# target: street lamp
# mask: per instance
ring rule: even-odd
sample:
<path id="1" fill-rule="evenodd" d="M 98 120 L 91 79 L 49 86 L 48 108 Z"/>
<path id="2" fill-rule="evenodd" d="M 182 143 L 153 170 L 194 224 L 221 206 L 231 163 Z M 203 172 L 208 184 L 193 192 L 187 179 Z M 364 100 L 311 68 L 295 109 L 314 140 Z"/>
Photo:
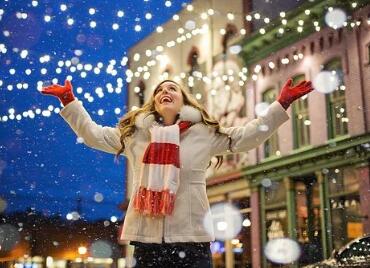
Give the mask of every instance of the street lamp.
<path id="1" fill-rule="evenodd" d="M 81 256 L 82 255 L 86 254 L 87 250 L 87 248 L 83 246 L 81 246 L 78 248 L 78 252 Z"/>
<path id="2" fill-rule="evenodd" d="M 84 258 L 83 254 L 84 256 L 87 252 L 87 248 L 84 246 L 80 246 L 79 248 L 78 246 L 78 251 L 79 255 L 82 255 L 81 257 L 81 261 L 82 267 L 85 267 L 85 258 Z"/>

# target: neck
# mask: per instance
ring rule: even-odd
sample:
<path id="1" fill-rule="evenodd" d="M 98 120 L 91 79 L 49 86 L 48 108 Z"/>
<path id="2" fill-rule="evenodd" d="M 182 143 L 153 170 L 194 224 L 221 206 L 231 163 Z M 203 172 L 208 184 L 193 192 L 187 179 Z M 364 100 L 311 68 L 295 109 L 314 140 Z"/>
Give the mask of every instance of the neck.
<path id="1" fill-rule="evenodd" d="M 176 115 L 165 115 L 167 116 L 163 116 L 163 124 L 166 126 L 173 125 L 176 121 Z"/>
<path id="2" fill-rule="evenodd" d="M 175 124 L 177 119 L 178 114 L 176 113 L 172 114 L 174 113 L 167 113 L 163 115 L 160 116 L 162 117 L 162 121 L 163 125 L 168 126 Z"/>

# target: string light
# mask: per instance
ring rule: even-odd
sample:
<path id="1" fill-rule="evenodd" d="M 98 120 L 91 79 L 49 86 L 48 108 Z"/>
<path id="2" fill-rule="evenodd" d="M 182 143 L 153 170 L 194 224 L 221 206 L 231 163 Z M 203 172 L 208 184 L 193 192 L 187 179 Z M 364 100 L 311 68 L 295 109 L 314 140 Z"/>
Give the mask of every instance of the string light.
<path id="1" fill-rule="evenodd" d="M 102 63 L 99 63 L 97 67 L 93 67 L 91 64 L 82 71 L 81 67 L 84 65 L 72 66 L 71 60 L 58 61 L 55 73 L 62 73 L 62 67 L 67 67 L 70 72 L 81 71 L 81 77 L 86 77 L 89 71 L 93 71 L 96 74 L 100 74 L 100 68 L 102 68 Z M 156 60 L 151 59 L 145 66 L 139 66 L 138 69 L 141 72 L 135 71 L 135 78 L 143 74 L 144 79 L 148 79 L 150 76 L 149 67 L 156 65 Z M 206 27 L 194 29 L 190 32 L 186 33 L 183 29 L 178 32 L 183 35 L 181 35 L 178 43 L 183 42 L 198 34 L 205 32 Z M 213 9 L 209 9 L 205 12 L 201 12 L 200 18 L 204 20 L 216 13 Z M 255 13 L 253 17 L 249 14 L 244 18 L 250 22 L 253 18 L 257 20 L 262 18 L 259 13 Z M 50 55 L 45 55 L 40 58 L 40 63 L 46 63 L 50 61 Z M 16 86 L 17 89 L 28 89 L 28 83 L 18 83 Z M 280 12 L 281 21 L 283 25 L 287 24 L 286 16 L 285 12 Z M 304 21 L 299 19 L 297 31 L 302 33 L 303 29 Z M 107 68 L 107 72 L 113 76 L 115 76 L 118 72 L 112 67 Z M 27 58 L 28 54 L 29 54 L 27 50 L 22 50 L 19 54 L 22 59 Z M 303 58 L 303 53 L 293 55 L 294 62 Z M 175 40 L 171 40 L 166 43 L 169 48 L 174 47 L 176 44 Z M 27 19 L 27 13 L 20 12 L 17 16 L 21 19 Z M 0 52 L 5 54 L 7 50 L 4 44 L 0 44 Z M 320 30 L 319 22 L 314 20 L 313 24 L 316 31 Z M 53 18 L 49 15 L 44 15 L 44 22 L 50 22 Z M 228 12 L 227 17 L 230 21 L 235 19 L 235 15 Z M 71 26 L 75 22 L 73 18 L 67 18 L 67 24 Z M 145 53 L 145 56 L 149 57 L 153 56 L 152 50 L 148 49 Z M 209 81 L 210 78 L 199 72 L 200 77 L 204 78 L 203 82 Z M 361 21 L 359 21 L 349 23 L 351 27 L 359 26 Z M 67 5 L 61 3 L 60 8 L 61 11 L 67 11 Z M 186 6 L 186 10 L 190 12 L 194 10 L 193 6 L 190 4 Z M 93 8 L 89 8 L 89 15 L 94 15 L 97 11 Z M 124 11 L 120 10 L 116 13 L 118 17 L 124 17 Z M 113 30 L 117 30 L 119 27 L 119 23 L 115 23 L 111 25 Z M 126 66 L 128 59 L 127 57 L 121 61 L 121 66 Z M 48 73 L 47 68 L 41 68 L 40 73 L 44 75 Z M 281 60 L 282 64 L 289 64 L 289 59 L 285 58 Z M 96 22 L 91 20 L 90 25 L 91 29 L 96 27 Z M 269 68 L 274 69 L 276 65 L 272 62 L 268 63 Z M 157 46 L 156 50 L 160 52 L 164 51 L 163 46 Z M 141 31 L 141 25 L 135 25 L 135 31 Z M 270 19 L 266 16 L 263 21 L 267 24 L 270 23 Z M 32 71 L 28 69 L 23 72 L 27 75 L 31 75 Z M 245 35 L 246 31 L 243 27 L 240 31 L 240 35 Z M 9 72 L 12 76 L 16 73 L 15 69 L 10 69 Z M 153 16 L 148 12 L 145 17 L 150 20 Z M 177 14 L 173 16 L 173 20 L 177 21 L 180 17 Z M 265 34 L 266 30 L 263 28 L 259 29 L 260 34 Z M 279 27 L 278 32 L 282 35 L 284 33 L 284 29 Z M 241 85 L 246 78 L 244 74 L 239 82 Z M 163 32 L 163 27 L 159 26 L 157 28 L 157 32 Z M 310 15 L 312 13 L 308 9 L 304 11 L 306 15 Z M 9 90 L 13 90 L 13 85 L 9 85 L 5 87 Z M 37 6 L 39 2 L 35 1 L 32 1 L 32 6 Z M 256 81 L 257 77 L 254 73 L 251 78 Z M 220 33 L 225 35 L 225 30 L 221 28 Z M 352 7 L 357 7 L 357 2 L 352 3 Z M 229 79 L 233 80 L 234 76 L 230 76 Z M 28 117 L 21 114 L 21 118 Z M 328 10 L 334 10 L 330 6 Z M 370 24 L 369 18 L 366 23 Z M 121 92 L 119 88 L 117 91 Z M 172 1 L 166 1 L 170 3 Z M 38 84 L 38 89 L 40 88 Z"/>
<path id="2" fill-rule="evenodd" d="M 50 22 L 51 21 L 51 17 L 49 15 L 45 15 L 44 18 L 45 23 L 46 22 Z"/>
<path id="3" fill-rule="evenodd" d="M 117 12 L 117 16 L 121 18 L 124 16 L 124 11 L 120 10 Z"/>
<path id="4" fill-rule="evenodd" d="M 178 44 L 183 42 L 187 39 L 190 39 L 191 35 L 189 34 L 191 34 L 195 35 L 194 34 L 194 32 L 190 33 L 186 36 L 179 36 L 176 40 L 176 44 L 174 40 L 170 41 L 167 41 L 167 47 L 172 48 L 170 47 L 174 47 L 178 42 Z M 280 12 L 280 17 L 285 18 L 281 21 L 283 25 L 287 25 L 287 20 L 285 19 L 286 15 L 286 13 L 284 12 Z M 297 27 L 297 32 L 302 32 L 303 30 L 303 26 L 304 22 L 305 21 L 301 20 L 297 23 L 301 26 Z M 208 9 L 207 11 L 208 15 L 214 15 L 215 13 L 213 9 Z M 250 14 L 246 15 L 246 21 L 250 21 L 254 18 Z M 253 15 L 255 19 L 261 19 L 261 14 L 257 13 Z M 284 34 L 285 32 L 284 28 L 279 28 L 278 31 L 279 34 Z M 193 11 L 193 6 L 191 5 L 187 5 L 186 8 L 189 11 Z M 246 30 L 242 28 L 240 31 L 241 36 L 246 34 Z M 207 18 L 205 12 L 204 12 L 200 14 L 201 18 L 205 19 Z M 150 66 L 148 65 L 154 66 L 153 61 L 148 61 L 146 66 Z M 263 28 L 258 31 L 262 34 L 265 34 L 266 32 L 264 28 Z M 220 34 L 223 35 L 226 33 L 225 29 L 220 29 Z M 269 23 L 270 19 L 267 17 L 265 18 L 264 19 L 265 23 Z M 311 11 L 307 9 L 305 12 L 306 15 L 310 15 Z M 227 13 L 228 17 L 232 18 L 232 17 L 231 13 Z M 173 17 L 174 20 L 178 19 L 178 18 L 175 14 Z M 319 26 L 315 26 L 317 31 L 321 28 Z M 159 28 L 160 32 L 164 28 Z M 182 30 L 178 30 L 181 32 L 182 34 Z"/>
<path id="5" fill-rule="evenodd" d="M 61 12 L 62 11 L 66 11 L 67 10 L 67 6 L 65 4 L 61 4 L 60 7 Z"/>
<path id="6" fill-rule="evenodd" d="M 134 28 L 136 32 L 138 32 L 142 30 L 142 27 L 139 25 L 135 25 L 135 27 Z"/>
<path id="7" fill-rule="evenodd" d="M 89 8 L 89 13 L 90 15 L 94 15 L 96 11 L 94 8 Z"/>
<path id="8" fill-rule="evenodd" d="M 189 11 L 193 11 L 194 9 L 193 5 L 189 4 L 186 6 L 186 9 Z"/>

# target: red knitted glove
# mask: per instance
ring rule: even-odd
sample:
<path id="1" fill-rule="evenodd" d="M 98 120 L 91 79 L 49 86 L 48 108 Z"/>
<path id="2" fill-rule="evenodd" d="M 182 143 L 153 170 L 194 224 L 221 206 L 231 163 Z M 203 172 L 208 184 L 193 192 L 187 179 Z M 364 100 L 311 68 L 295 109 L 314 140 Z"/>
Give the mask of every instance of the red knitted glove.
<path id="1" fill-rule="evenodd" d="M 285 110 L 289 107 L 292 102 L 306 94 L 307 94 L 313 90 L 312 83 L 309 81 L 303 81 L 298 84 L 298 85 L 291 87 L 292 83 L 292 79 L 290 78 L 283 87 L 277 100 L 283 107 Z"/>
<path id="2" fill-rule="evenodd" d="M 65 106 L 74 100 L 75 98 L 72 90 L 73 90 L 71 82 L 69 80 L 65 80 L 65 85 L 63 86 L 58 84 L 49 86 L 42 88 L 42 89 L 41 93 L 47 95 L 52 95 L 58 97 L 59 99 L 63 104 Z"/>

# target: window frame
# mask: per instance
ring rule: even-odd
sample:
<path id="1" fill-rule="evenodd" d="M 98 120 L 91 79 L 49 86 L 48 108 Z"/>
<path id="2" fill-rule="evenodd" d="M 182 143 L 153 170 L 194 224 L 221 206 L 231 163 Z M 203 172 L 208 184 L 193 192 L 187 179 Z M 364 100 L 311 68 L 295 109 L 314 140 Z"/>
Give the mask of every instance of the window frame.
<path id="1" fill-rule="evenodd" d="M 309 113 L 308 99 L 307 94 L 303 99 L 301 98 L 295 101 L 292 105 L 292 116 L 293 138 L 293 148 L 298 149 L 310 145 L 310 141 L 311 137 L 310 132 L 310 125 L 305 125 L 303 120 L 310 120 Z M 298 74 L 293 77 L 293 85 L 295 85 L 299 82 L 305 80 L 305 74 Z M 303 124 L 303 128 L 299 128 L 298 120 L 302 120 Z M 302 119 L 298 119 L 298 114 L 303 114 Z"/>
<path id="2" fill-rule="evenodd" d="M 346 127 L 343 122 L 340 124 L 337 124 L 337 119 L 335 109 L 340 105 L 344 107 L 344 118 L 348 118 L 347 112 L 345 90 L 337 89 L 329 94 L 325 94 L 326 110 L 327 115 L 327 119 L 329 122 L 327 125 L 327 133 L 328 139 L 332 139 L 339 138 L 345 136 L 349 134 L 348 121 Z M 343 77 L 343 66 L 342 61 L 340 57 L 335 57 L 328 60 L 323 66 L 323 70 L 328 71 L 336 71 L 341 70 L 340 80 L 341 83 L 338 88 L 345 85 Z M 335 94 L 338 92 L 343 92 L 343 94 Z M 339 132 L 338 129 L 338 125 L 339 125 Z"/>
<path id="3" fill-rule="evenodd" d="M 276 156 L 276 152 L 279 151 L 279 137 L 277 131 L 276 131 L 264 142 L 263 146 L 264 158 L 268 158 L 271 157 Z M 263 103 L 264 102 L 266 102 L 270 104 L 277 99 L 278 92 L 276 88 L 272 87 L 270 87 L 263 91 L 262 96 Z"/>

